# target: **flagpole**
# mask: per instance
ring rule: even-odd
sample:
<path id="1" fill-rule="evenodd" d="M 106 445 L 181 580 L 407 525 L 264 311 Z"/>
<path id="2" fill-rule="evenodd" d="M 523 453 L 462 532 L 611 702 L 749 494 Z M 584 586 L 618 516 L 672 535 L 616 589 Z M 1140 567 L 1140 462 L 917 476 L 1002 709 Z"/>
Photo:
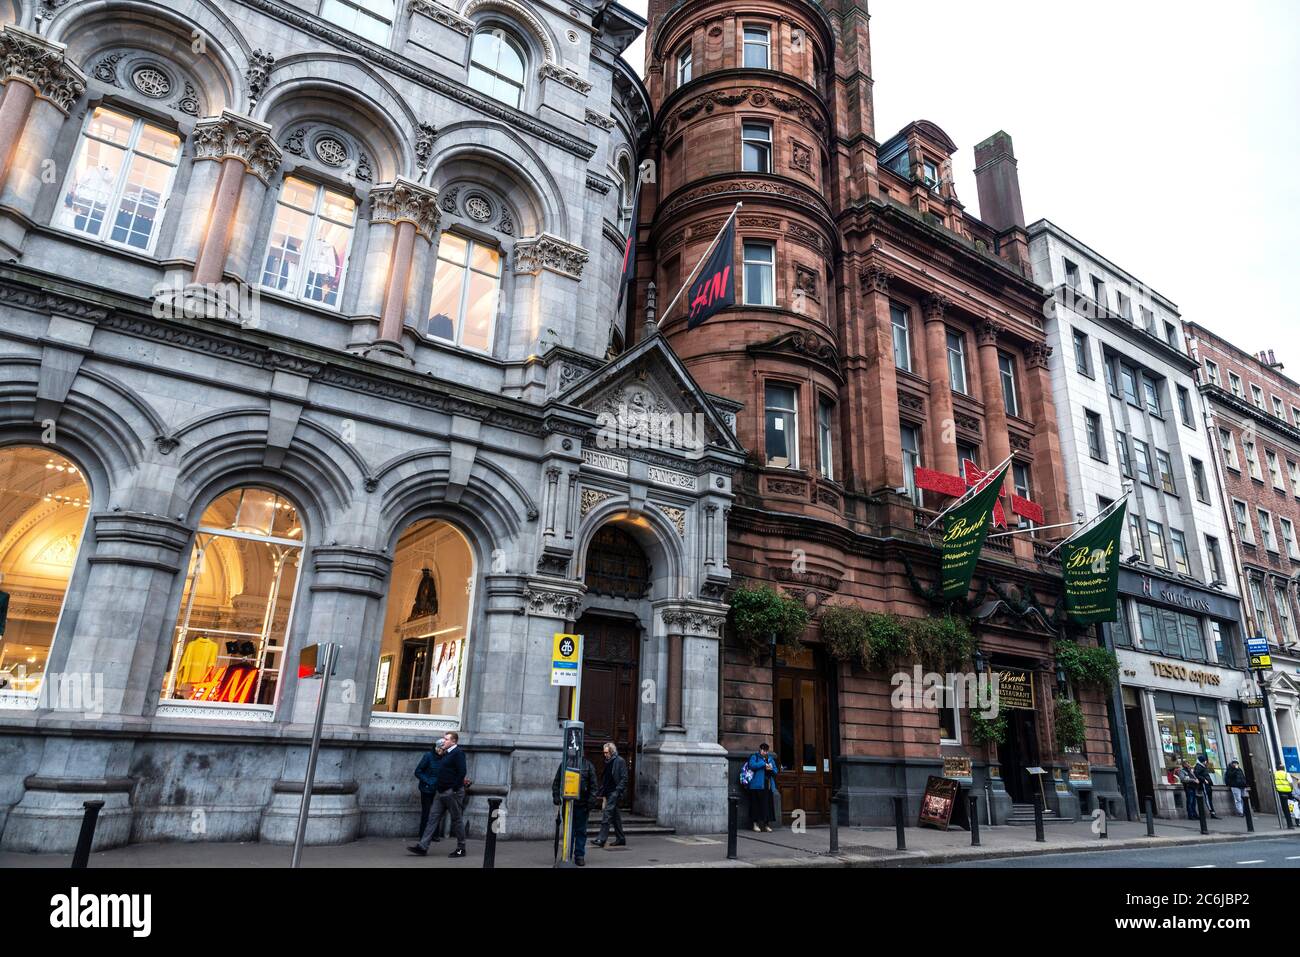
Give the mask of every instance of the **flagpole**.
<path id="1" fill-rule="evenodd" d="M 1091 520 L 1084 523 L 1076 532 L 1069 536 L 1048 552 L 1045 558 L 1049 558 L 1075 538 L 1082 534 L 1088 527 L 1095 524 L 1115 511 L 1134 494 L 1131 488 L 1118 500 L 1099 513 Z"/>
<path id="2" fill-rule="evenodd" d="M 674 308 L 690 287 L 700 269 L 712 254 L 723 234 L 743 206 L 743 202 L 738 202 L 730 215 L 723 224 L 717 235 L 691 272 L 685 283 L 666 309 L 660 315 L 659 321 L 662 325 Z"/>
<path id="3" fill-rule="evenodd" d="M 1074 528 L 1078 528 L 1081 523 L 1077 521 L 1055 525 L 1045 526 L 1035 526 L 987 536 L 990 539 L 1026 534 L 1031 534 L 1037 532 L 1069 527 Z"/>
<path id="4" fill-rule="evenodd" d="M 987 488 L 988 482 L 976 484 L 960 497 L 939 515 L 936 519 L 925 527 L 927 532 L 942 520 L 948 513 L 964 504 L 967 499 Z M 1016 453 L 1012 451 L 1012 454 L 1000 464 L 985 475 L 995 475 L 1001 472 L 1015 457 Z"/>

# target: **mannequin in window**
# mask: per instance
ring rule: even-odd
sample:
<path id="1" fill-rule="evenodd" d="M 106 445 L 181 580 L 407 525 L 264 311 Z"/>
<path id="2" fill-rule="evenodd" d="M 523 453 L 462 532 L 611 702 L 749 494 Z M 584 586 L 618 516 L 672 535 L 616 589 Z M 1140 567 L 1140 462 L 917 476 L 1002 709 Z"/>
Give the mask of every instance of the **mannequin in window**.
<path id="1" fill-rule="evenodd" d="M 422 576 L 418 586 L 414 603 L 408 621 L 413 621 L 420 618 L 438 615 L 438 600 L 435 581 L 430 568 L 426 567 L 422 571 Z"/>

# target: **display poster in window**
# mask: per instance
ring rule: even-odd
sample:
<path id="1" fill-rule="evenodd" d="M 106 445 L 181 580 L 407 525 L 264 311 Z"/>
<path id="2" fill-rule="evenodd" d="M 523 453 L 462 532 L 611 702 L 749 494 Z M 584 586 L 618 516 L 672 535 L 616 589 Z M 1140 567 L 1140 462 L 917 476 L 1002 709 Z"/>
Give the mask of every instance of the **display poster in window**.
<path id="1" fill-rule="evenodd" d="M 950 823 L 960 790 L 959 782 L 944 778 L 929 776 L 924 794 L 920 811 L 918 826 L 929 827 L 946 831 Z"/>
<path id="2" fill-rule="evenodd" d="M 1221 768 L 1222 764 L 1219 758 L 1219 751 L 1216 731 L 1205 731 L 1205 755 L 1210 766 L 1214 768 Z"/>
<path id="3" fill-rule="evenodd" d="M 1027 670 L 1012 668 L 998 668 L 997 672 L 998 680 L 998 704 L 1001 709 L 1035 710 L 1033 674 Z"/>
<path id="4" fill-rule="evenodd" d="M 1173 732 L 1170 726 L 1165 725 L 1161 725 L 1160 728 L 1162 751 L 1167 754 L 1173 754 L 1175 751 Z"/>
<path id="5" fill-rule="evenodd" d="M 1186 754 L 1193 756 L 1198 754 L 1198 746 L 1194 732 L 1190 729 L 1186 729 L 1184 733 L 1185 747 Z"/>

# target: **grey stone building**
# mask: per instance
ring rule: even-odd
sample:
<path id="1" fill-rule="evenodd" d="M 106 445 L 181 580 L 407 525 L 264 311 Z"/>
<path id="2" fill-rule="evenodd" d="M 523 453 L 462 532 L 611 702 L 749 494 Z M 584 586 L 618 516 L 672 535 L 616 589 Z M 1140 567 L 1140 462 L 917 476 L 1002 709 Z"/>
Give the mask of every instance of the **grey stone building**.
<path id="1" fill-rule="evenodd" d="M 307 838 L 314 843 L 413 833 L 419 813 L 412 772 L 419 755 L 442 730 L 459 730 L 477 793 L 505 797 L 505 838 L 550 835 L 561 693 L 549 684 L 552 635 L 576 630 L 588 636 L 582 709 L 592 747 L 615 739 L 632 763 L 635 809 L 686 831 L 722 829 L 727 763 L 718 742 L 718 646 L 729 574 L 725 543 L 732 474 L 744 456 L 733 434 L 736 408 L 702 393 L 658 334 L 625 351 L 615 308 L 639 145 L 650 120 L 645 89 L 619 56 L 645 23 L 613 2 L 511 0 L 1 0 L 0 10 L 0 572 L 0 847 L 65 852 L 74 844 L 85 799 L 105 800 L 97 846 L 141 840 L 291 840 L 319 683 L 296 678 L 298 650 L 317 641 L 340 642 Z M 470 800 L 471 827 L 481 836 L 487 803 Z"/>

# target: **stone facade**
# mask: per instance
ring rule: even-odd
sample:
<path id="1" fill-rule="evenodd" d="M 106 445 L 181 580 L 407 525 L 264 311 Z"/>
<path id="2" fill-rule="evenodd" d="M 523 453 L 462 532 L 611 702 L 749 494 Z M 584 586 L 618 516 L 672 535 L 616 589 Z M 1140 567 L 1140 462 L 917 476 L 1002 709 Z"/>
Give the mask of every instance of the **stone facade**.
<path id="1" fill-rule="evenodd" d="M 162 700 L 200 520 L 214 500 L 249 485 L 272 491 L 297 518 L 297 587 L 269 608 L 290 609 L 280 661 L 321 640 L 343 646 L 329 701 L 308 842 L 413 834 L 419 811 L 411 770 L 436 733 L 459 730 L 477 793 L 505 797 L 505 837 L 550 835 L 560 702 L 549 678 L 552 634 L 605 607 L 636 620 L 640 679 L 664 690 L 637 712 L 636 809 L 690 832 L 725 826 L 725 753 L 717 743 L 720 597 L 729 580 L 722 519 L 743 454 L 729 424 L 659 336 L 626 350 L 614 317 L 634 160 L 650 122 L 647 92 L 619 55 L 645 25 L 626 10 L 497 0 L 398 3 L 396 21 L 338 27 L 317 1 L 205 0 L 133 4 L 129 32 L 113 3 L 5 4 L 0 184 L 0 455 L 25 447 L 75 464 L 89 489 L 84 531 L 75 536 L 45 675 L 86 676 L 103 692 L 94 710 L 66 708 L 34 687 L 0 689 L 0 843 L 7 849 L 70 851 L 87 797 L 105 800 L 96 846 L 148 840 L 291 840 L 318 686 L 284 679 L 266 704 Z M 457 714 L 377 711 L 381 644 L 397 543 L 414 522 L 438 519 L 469 543 L 471 600 Z M 433 313 L 435 265 L 470 245 L 499 269 L 496 306 L 477 328 Z M 619 603 L 587 591 L 587 543 L 607 524 L 626 529 L 654 571 L 643 599 Z M 703 423 L 692 447 L 603 449 L 601 417 L 621 399 Z M 159 183 L 91 186 L 112 152 L 82 153 L 89 124 L 99 139 L 166 163 Z M 522 64 L 518 90 L 493 87 L 469 68 L 475 38 L 500 30 Z M 293 229 L 309 219 L 318 239 L 300 272 L 293 255 L 308 255 Z M 471 827 L 481 836 L 487 804 L 470 800 Z M 132 215 L 126 200 L 157 205 Z"/>
<path id="2" fill-rule="evenodd" d="M 1300 570 L 1300 455 L 1300 384 L 1286 375 L 1283 364 L 1270 352 L 1251 354 L 1194 322 L 1184 326 L 1199 364 L 1200 389 L 1211 413 L 1210 427 L 1218 449 L 1217 459 L 1225 491 L 1225 516 L 1232 542 L 1232 555 L 1244 602 L 1247 637 L 1266 637 L 1273 652 L 1273 671 L 1266 674 L 1273 707 L 1269 729 L 1287 766 L 1300 767 L 1296 750 L 1300 745 L 1300 686 L 1293 676 L 1300 672 L 1300 619 L 1297 615 L 1296 577 Z M 1276 753 L 1260 755 L 1266 770 L 1276 759 Z"/>
<path id="3" fill-rule="evenodd" d="M 683 284 L 737 204 L 737 305 L 689 331 L 684 308 L 659 317 L 661 329 L 698 380 L 740 405 L 736 432 L 749 454 L 729 523 L 732 570 L 749 582 L 768 582 L 804 601 L 814 617 L 800 656 L 754 655 L 732 643 L 726 647 L 722 740 L 735 764 L 771 737 L 800 784 L 782 788 L 784 806 L 823 819 L 833 790 L 853 823 L 892 821 L 892 798 L 903 794 L 915 811 L 928 775 L 969 761 L 968 783 L 981 794 L 989 784 L 998 821 L 1011 809 L 997 748 L 973 743 L 969 720 L 943 741 L 935 712 L 891 707 L 889 678 L 831 658 L 822 648 L 818 622 L 827 605 L 843 604 L 919 617 L 943 613 L 922 595 L 937 571 L 934 539 L 924 531 L 951 498 L 913 489 L 913 465 L 956 477 L 965 457 L 988 469 L 1015 456 L 1026 482 L 1019 491 L 1042 507 L 1041 525 L 1062 524 L 1069 516 L 1040 287 L 1031 279 L 1024 219 L 994 225 L 969 215 L 956 194 L 950 168 L 957 146 L 933 123 L 918 120 L 882 143 L 875 136 L 867 4 L 762 0 L 739 10 L 723 2 L 653 2 L 645 72 L 656 114 L 652 154 L 659 176 L 642 198 L 642 241 L 651 254 L 638 279 L 670 298 Z M 1052 734 L 1053 632 L 1031 609 L 1056 604 L 1061 584 L 1048 533 L 991 540 L 975 582 L 980 597 L 957 610 L 987 609 L 978 627 L 985 652 L 995 664 L 1030 671 L 1040 692 L 1021 759 L 1005 761 L 1018 794 L 1025 764 L 1052 766 L 1060 787 L 1047 797 L 1068 815 L 1079 807 Z M 1118 797 L 1103 702 L 1084 692 L 1095 793 Z M 797 722 L 781 681 L 807 682 L 813 705 Z M 769 395 L 794 396 L 790 415 L 774 426 L 767 408 Z M 793 426 L 793 446 L 772 457 L 765 435 Z M 963 346 L 961 382 L 949 372 L 950 335 Z M 895 359 L 894 314 L 906 316 L 908 338 Z M 782 734 L 809 737 L 803 756 L 794 754 Z M 1004 394 L 1001 364 L 1008 363 L 1015 397 Z M 904 436 L 920 460 L 907 459 Z M 807 731 L 823 720 L 824 735 Z"/>

